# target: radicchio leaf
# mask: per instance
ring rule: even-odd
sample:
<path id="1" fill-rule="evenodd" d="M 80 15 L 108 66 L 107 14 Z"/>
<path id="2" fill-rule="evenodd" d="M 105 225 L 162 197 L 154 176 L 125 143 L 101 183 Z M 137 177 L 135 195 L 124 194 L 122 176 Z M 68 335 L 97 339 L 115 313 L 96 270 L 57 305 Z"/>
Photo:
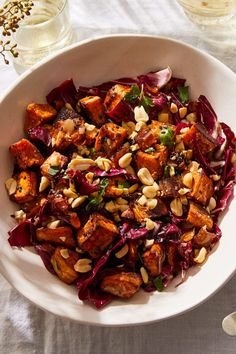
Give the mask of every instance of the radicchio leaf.
<path id="1" fill-rule="evenodd" d="M 67 170 L 67 172 L 66 172 L 69 177 L 70 178 L 74 180 L 78 188 L 77 189 L 80 194 L 85 195 L 89 195 L 93 193 L 98 191 L 100 189 L 99 185 L 89 183 L 84 175 L 79 171 L 71 170 Z"/>
<path id="2" fill-rule="evenodd" d="M 102 290 L 92 287 L 87 289 L 87 293 L 86 298 L 80 300 L 86 300 L 92 304 L 98 309 L 100 309 L 102 308 L 111 302 L 114 298 L 114 296 L 113 295 L 102 291 Z"/>
<path id="3" fill-rule="evenodd" d="M 33 241 L 35 237 L 35 232 L 36 228 L 32 221 L 27 219 L 22 222 L 14 227 L 8 232 L 9 236 L 8 241 L 11 246 L 22 247 L 31 246 L 35 243 Z"/>
<path id="4" fill-rule="evenodd" d="M 93 167 L 92 165 L 87 171 L 94 173 L 95 176 L 98 177 L 112 177 L 121 175 L 125 175 L 125 178 L 131 182 L 135 182 L 134 183 L 138 181 L 137 177 L 130 174 L 124 169 L 120 168 L 112 168 L 108 171 L 106 171 L 102 170 L 97 167 Z"/>
<path id="5" fill-rule="evenodd" d="M 220 124 L 227 139 L 230 141 L 234 140 L 235 142 L 235 136 L 232 130 L 231 129 L 226 123 L 222 122 Z"/>
<path id="6" fill-rule="evenodd" d="M 184 107 L 184 105 L 177 96 L 174 92 L 171 92 L 170 94 L 171 98 L 171 102 L 175 103 L 178 108 L 178 109 Z"/>
<path id="7" fill-rule="evenodd" d="M 183 242 L 179 243 L 178 247 L 177 248 L 179 254 L 182 258 L 182 259 L 179 264 L 182 270 L 187 270 L 190 266 L 191 265 L 193 256 L 192 251 L 192 245 L 191 241 L 187 242 Z"/>
<path id="8" fill-rule="evenodd" d="M 195 157 L 197 158 L 206 172 L 210 174 L 216 174 L 216 171 L 212 168 L 210 164 L 203 155 L 199 147 L 198 143 L 196 139 L 196 137 L 194 137 L 193 141 L 194 145 L 194 149 L 193 149 Z"/>
<path id="9" fill-rule="evenodd" d="M 30 129 L 28 132 L 29 138 L 32 141 L 37 143 L 41 143 L 46 146 L 49 147 L 51 144 L 51 138 L 50 134 L 48 130 L 42 127 L 38 126 L 38 127 Z"/>
<path id="10" fill-rule="evenodd" d="M 153 292 L 157 290 L 155 286 L 152 282 L 147 283 L 149 284 L 143 286 L 143 289 L 144 291 L 150 293 L 148 292 Z"/>
<path id="11" fill-rule="evenodd" d="M 107 296 L 104 298 L 101 291 L 97 293 L 93 292 L 93 287 L 91 287 L 91 283 L 96 283 L 96 281 L 95 277 L 99 275 L 99 271 L 104 267 L 108 260 L 110 256 L 115 250 L 123 245 L 125 241 L 125 237 L 122 237 L 113 247 L 109 249 L 105 255 L 98 260 L 95 266 L 91 272 L 83 276 L 79 277 L 77 284 L 78 290 L 78 295 L 80 300 L 86 300 L 91 302 L 98 308 L 100 308 L 109 302 L 113 298 L 109 296 Z M 94 296 L 94 294 L 97 294 L 98 297 Z M 94 300 L 99 299 L 99 302 Z M 100 298 L 98 294 L 102 295 L 100 296 Z"/>
<path id="12" fill-rule="evenodd" d="M 161 92 L 162 93 L 160 93 L 156 96 L 152 97 L 152 101 L 154 105 L 157 110 L 162 110 L 167 103 L 168 102 L 168 98 L 167 98 L 166 94 L 165 94 Z"/>
<path id="13" fill-rule="evenodd" d="M 198 99 L 199 102 L 198 107 L 199 112 L 201 116 L 201 120 L 203 124 L 207 129 L 209 133 L 212 137 L 217 138 L 217 116 L 210 103 L 207 98 L 203 95 L 200 95 Z"/>
<path id="14" fill-rule="evenodd" d="M 141 227 L 137 229 L 130 229 L 126 235 L 126 238 L 131 239 L 140 239 L 147 236 L 149 232 L 149 230 L 148 229 L 144 227 Z"/>
<path id="15" fill-rule="evenodd" d="M 142 75 L 138 76 L 139 85 L 146 84 L 152 87 L 161 88 L 167 84 L 171 78 L 172 74 L 170 67 L 168 67 L 160 71 L 154 72 L 149 73 L 145 75 Z"/>
<path id="16" fill-rule="evenodd" d="M 169 265 L 164 265 L 162 268 L 160 276 L 161 276 L 163 284 L 165 288 L 168 286 L 173 278 L 173 268 L 168 264 Z"/>
<path id="17" fill-rule="evenodd" d="M 55 250 L 55 249 L 56 248 L 49 244 L 44 244 L 40 245 L 35 245 L 35 248 L 37 252 L 41 258 L 46 268 L 50 273 L 55 274 L 56 274 L 52 265 L 51 261 L 51 257 Z"/>
<path id="18" fill-rule="evenodd" d="M 72 79 L 64 81 L 61 85 L 60 85 L 52 90 L 46 97 L 48 103 L 57 109 L 58 107 L 58 102 L 61 106 L 60 109 L 65 103 L 69 103 L 74 109 L 76 107 L 77 99 L 76 100 L 77 91 L 75 87 L 74 83 Z"/>
<path id="19" fill-rule="evenodd" d="M 228 172 L 229 172 L 232 166 L 233 165 L 231 161 L 234 153 L 234 149 L 233 149 L 230 147 L 229 147 L 226 152 L 225 155 L 225 162 L 224 169 L 222 177 L 222 178 L 225 182 L 227 179 Z"/>
<path id="20" fill-rule="evenodd" d="M 235 181 L 231 180 L 218 192 L 216 208 L 214 210 L 214 218 L 216 221 L 219 215 L 219 214 L 228 208 L 232 199 L 233 199 L 234 193 L 234 182 Z"/>
<path id="21" fill-rule="evenodd" d="M 107 93 L 109 89 L 113 86 L 117 84 L 120 84 L 130 86 L 137 83 L 137 80 L 133 78 L 120 78 L 122 79 L 108 81 L 99 85 L 88 88 L 89 87 L 79 86 L 77 97 L 78 100 L 85 97 L 86 96 L 98 96 L 102 98 L 104 100 Z"/>
<path id="22" fill-rule="evenodd" d="M 177 93 L 178 92 L 177 88 L 180 87 L 184 86 L 186 81 L 186 79 L 174 77 L 172 77 L 164 89 L 164 91 L 168 93 L 173 92 Z"/>
<path id="23" fill-rule="evenodd" d="M 222 233 L 220 228 L 219 227 L 216 223 L 214 223 L 213 228 L 213 232 L 214 232 L 216 236 L 215 238 L 215 242 L 216 242 L 222 237 Z"/>
<path id="24" fill-rule="evenodd" d="M 149 230 L 144 227 L 138 227 L 140 228 L 134 227 L 133 221 L 127 221 L 123 223 L 120 230 L 121 235 L 125 238 L 130 239 L 140 239 L 147 236 L 149 232 Z"/>
<path id="25" fill-rule="evenodd" d="M 181 230 L 180 229 L 177 225 L 169 223 L 168 223 L 164 225 L 158 233 L 157 236 L 158 241 L 169 240 L 178 240 L 181 234 Z"/>

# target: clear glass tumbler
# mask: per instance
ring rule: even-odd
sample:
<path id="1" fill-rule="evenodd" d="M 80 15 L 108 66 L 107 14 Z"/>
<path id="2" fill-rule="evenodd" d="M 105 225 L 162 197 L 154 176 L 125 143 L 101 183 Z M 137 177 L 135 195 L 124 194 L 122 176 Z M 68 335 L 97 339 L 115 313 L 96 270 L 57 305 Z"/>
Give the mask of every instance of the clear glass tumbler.
<path id="1" fill-rule="evenodd" d="M 18 58 L 14 58 L 14 64 L 17 71 L 22 72 L 47 55 L 55 51 L 64 47 L 72 41 L 72 31 L 70 21 L 68 4 L 67 0 L 35 0 L 30 15 L 20 22 L 20 26 L 14 34 L 14 39 L 17 44 L 17 50 L 19 54 Z"/>
<path id="2" fill-rule="evenodd" d="M 178 0 L 179 3 L 183 8 L 186 14 L 192 22 L 201 25 L 214 25 L 222 23 L 224 24 L 228 20 L 235 14 L 236 6 L 235 7 L 236 0 L 208 0 L 204 1 L 198 0 Z"/>

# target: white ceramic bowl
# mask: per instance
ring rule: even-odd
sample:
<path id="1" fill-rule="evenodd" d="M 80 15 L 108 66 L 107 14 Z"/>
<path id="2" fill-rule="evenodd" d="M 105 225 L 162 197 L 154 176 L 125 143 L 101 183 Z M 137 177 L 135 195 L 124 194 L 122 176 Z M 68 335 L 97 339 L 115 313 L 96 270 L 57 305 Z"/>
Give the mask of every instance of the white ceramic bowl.
<path id="1" fill-rule="evenodd" d="M 128 325 L 145 323 L 164 319 L 185 312 L 200 304 L 219 289 L 230 277 L 236 269 L 236 259 L 235 255 L 236 239 L 232 233 L 236 225 L 235 218 L 236 199 L 231 204 L 230 209 L 221 224 L 223 236 L 219 244 L 201 269 L 197 268 L 192 269 L 186 282 L 175 289 L 173 285 L 164 292 L 148 294 L 141 291 L 127 302 L 116 300 L 102 310 L 98 311 L 89 305 L 79 301 L 75 288 L 64 284 L 45 269 L 40 258 L 30 249 L 11 249 L 7 241 L 7 232 L 13 225 L 10 215 L 13 211 L 15 206 L 9 200 L 4 187 L 4 182 L 12 173 L 12 161 L 8 152 L 9 145 L 22 137 L 23 118 L 26 105 L 31 101 L 44 102 L 46 93 L 66 79 L 73 78 L 76 85 L 91 85 L 122 77 L 129 77 L 170 66 L 175 76 L 186 77 L 191 88 L 191 95 L 196 99 L 200 93 L 206 95 L 217 112 L 220 121 L 225 121 L 236 131 L 236 111 L 235 106 L 236 76 L 231 70 L 214 58 L 185 44 L 169 39 L 149 36 L 117 35 L 80 43 L 70 47 L 49 60 L 41 63 L 21 77 L 8 91 L 0 103 L 0 113 L 1 121 L 0 142 L 1 146 L 0 153 L 1 168 L 0 185 L 1 194 L 0 205 L 1 214 L 0 221 L 0 271 L 9 282 L 24 296 L 42 308 L 55 314 L 84 323 L 103 325 Z"/>

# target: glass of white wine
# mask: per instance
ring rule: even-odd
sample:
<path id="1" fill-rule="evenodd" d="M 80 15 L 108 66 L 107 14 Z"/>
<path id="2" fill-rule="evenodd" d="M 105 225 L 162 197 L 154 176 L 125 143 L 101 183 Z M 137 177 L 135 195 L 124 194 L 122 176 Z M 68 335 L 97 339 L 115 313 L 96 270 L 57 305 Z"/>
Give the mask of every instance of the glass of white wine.
<path id="1" fill-rule="evenodd" d="M 183 8 L 186 14 L 192 22 L 201 25 L 216 25 L 221 23 L 225 24 L 231 17 L 233 17 L 236 11 L 236 0 L 204 0 L 206 1 L 198 0 L 178 0 L 179 3 Z"/>
<path id="2" fill-rule="evenodd" d="M 22 72 L 44 57 L 51 53 L 68 45 L 72 40 L 72 30 L 70 22 L 68 4 L 67 0 L 33 0 L 34 5 L 29 16 L 26 17 L 20 22 L 19 27 L 14 34 L 14 39 L 17 45 L 17 51 L 19 54 L 17 58 L 14 58 L 14 64 L 17 71 Z"/>

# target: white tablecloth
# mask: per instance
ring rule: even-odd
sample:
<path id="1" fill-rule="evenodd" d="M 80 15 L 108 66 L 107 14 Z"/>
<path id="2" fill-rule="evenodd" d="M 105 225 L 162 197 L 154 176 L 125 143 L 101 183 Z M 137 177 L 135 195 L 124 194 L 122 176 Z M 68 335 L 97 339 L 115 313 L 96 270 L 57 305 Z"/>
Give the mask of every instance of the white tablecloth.
<path id="1" fill-rule="evenodd" d="M 221 330 L 221 322 L 224 316 L 236 309 L 236 275 L 231 279 L 228 284 L 209 300 L 194 310 L 178 317 L 150 325 L 125 328 L 102 328 L 79 324 L 58 318 L 39 309 L 21 296 L 0 276 L 0 353 L 21 354 L 43 353 L 48 354 L 101 354 L 127 354 L 136 354 L 151 353 L 170 354 L 174 353 L 185 354 L 236 354 L 236 337 L 229 337 Z M 177 3 L 173 0 L 69 0 L 74 31 L 78 40 L 113 33 L 135 33 L 154 34 L 176 38 L 191 44 L 212 54 L 234 70 L 236 71 L 235 49 L 236 43 L 236 31 L 223 29 L 219 31 L 203 32 L 190 23 Z M 0 63 L 0 96 L 18 76 L 12 65 L 7 66 Z"/>

